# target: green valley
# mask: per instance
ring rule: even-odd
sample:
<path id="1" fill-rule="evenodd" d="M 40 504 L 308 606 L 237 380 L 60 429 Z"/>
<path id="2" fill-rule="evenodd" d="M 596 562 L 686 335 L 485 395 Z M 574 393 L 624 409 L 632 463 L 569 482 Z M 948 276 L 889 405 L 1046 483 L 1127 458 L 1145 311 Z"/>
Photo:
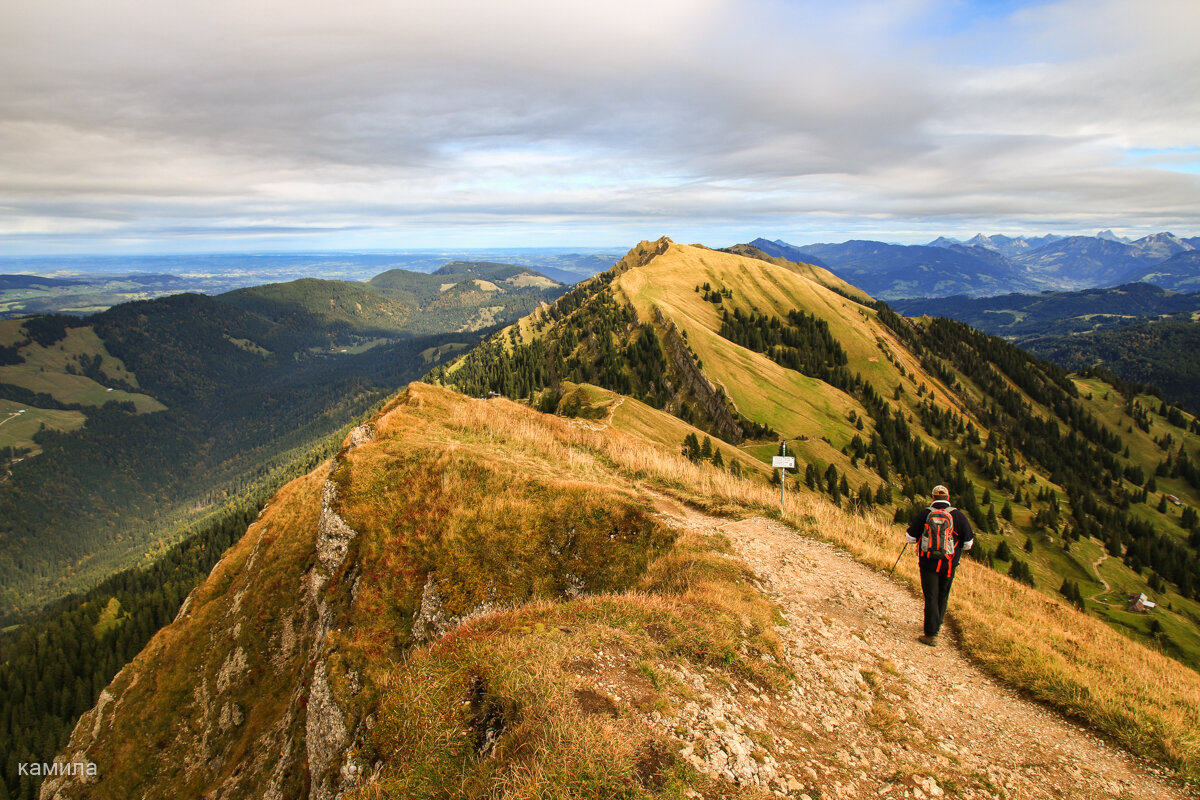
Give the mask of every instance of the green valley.
<path id="1" fill-rule="evenodd" d="M 118 569 L 149 560 L 180 538 L 185 525 L 212 514 L 285 471 L 321 440 L 367 410 L 389 391 L 479 340 L 480 333 L 525 314 L 561 291 L 561 285 L 525 268 L 480 263 L 429 276 L 394 270 L 381 276 L 381 284 L 309 279 L 237 290 L 217 297 L 187 294 L 123 304 L 91 317 L 46 316 L 0 322 L 0 451 L 5 467 L 0 496 L 0 615 L 10 620 L 62 594 L 88 588 Z"/>

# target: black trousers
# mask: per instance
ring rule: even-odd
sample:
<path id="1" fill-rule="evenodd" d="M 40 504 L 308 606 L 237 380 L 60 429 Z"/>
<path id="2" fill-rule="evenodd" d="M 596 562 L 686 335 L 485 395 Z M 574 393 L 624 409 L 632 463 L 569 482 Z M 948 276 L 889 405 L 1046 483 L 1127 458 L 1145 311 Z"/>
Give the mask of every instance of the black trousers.
<path id="1" fill-rule="evenodd" d="M 924 634 L 928 636 L 937 636 L 944 620 L 950 590 L 956 568 L 951 569 L 951 563 L 944 559 L 921 559 L 919 565 L 922 590 L 924 598 Z"/>

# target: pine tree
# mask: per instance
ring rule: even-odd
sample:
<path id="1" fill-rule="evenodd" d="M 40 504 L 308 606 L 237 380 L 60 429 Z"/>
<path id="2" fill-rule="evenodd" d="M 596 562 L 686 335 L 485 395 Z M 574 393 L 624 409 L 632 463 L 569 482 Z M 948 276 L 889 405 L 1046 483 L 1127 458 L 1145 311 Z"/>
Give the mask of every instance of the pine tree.
<path id="1" fill-rule="evenodd" d="M 1001 510 L 1000 516 L 1007 521 L 1012 522 L 1013 518 L 1013 511 L 1011 503 L 1007 499 Z"/>
<path id="2" fill-rule="evenodd" d="M 1018 559 L 1014 558 L 1009 569 L 1009 576 L 1018 581 L 1026 584 L 1031 587 L 1035 586 L 1034 578 L 1028 564 Z"/>
<path id="3" fill-rule="evenodd" d="M 858 492 L 857 501 L 860 508 L 870 508 L 873 504 L 873 495 L 868 484 L 864 482 L 860 487 Z"/>
<path id="4" fill-rule="evenodd" d="M 711 460 L 713 453 L 713 446 L 710 437 L 706 436 L 700 449 L 700 460 Z"/>
<path id="5" fill-rule="evenodd" d="M 720 468 L 724 468 L 724 459 L 722 453 L 718 447 L 713 454 L 712 459 L 712 463 L 714 467 Z"/>
<path id="6" fill-rule="evenodd" d="M 825 475 L 826 492 L 831 495 L 836 503 L 840 498 L 838 492 L 838 473 L 836 467 L 831 463 L 827 468 Z"/>

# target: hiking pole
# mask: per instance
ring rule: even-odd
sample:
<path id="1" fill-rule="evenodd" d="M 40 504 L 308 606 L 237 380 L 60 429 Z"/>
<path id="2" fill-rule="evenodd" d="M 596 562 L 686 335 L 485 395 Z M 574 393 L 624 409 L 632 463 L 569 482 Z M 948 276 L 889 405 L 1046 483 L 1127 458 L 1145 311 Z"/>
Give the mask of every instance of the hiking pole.
<path id="1" fill-rule="evenodd" d="M 901 553 L 898 557 L 893 567 L 889 572 L 889 578 L 894 572 L 894 571 L 907 548 L 908 543 L 907 540 Z"/>

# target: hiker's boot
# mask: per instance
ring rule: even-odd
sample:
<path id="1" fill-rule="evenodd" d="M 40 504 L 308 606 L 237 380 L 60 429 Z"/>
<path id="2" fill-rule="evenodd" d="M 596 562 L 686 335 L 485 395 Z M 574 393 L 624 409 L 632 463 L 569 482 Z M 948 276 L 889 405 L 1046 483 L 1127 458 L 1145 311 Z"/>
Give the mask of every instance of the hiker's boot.
<path id="1" fill-rule="evenodd" d="M 937 643 L 937 636 L 922 635 L 918 637 L 918 641 L 928 646 L 932 647 L 936 647 Z"/>

